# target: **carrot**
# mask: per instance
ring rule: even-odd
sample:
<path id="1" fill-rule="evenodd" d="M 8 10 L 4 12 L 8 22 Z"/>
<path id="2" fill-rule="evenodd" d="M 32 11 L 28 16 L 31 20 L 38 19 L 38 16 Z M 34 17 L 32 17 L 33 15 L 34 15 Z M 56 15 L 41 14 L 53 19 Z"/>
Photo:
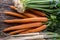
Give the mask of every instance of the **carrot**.
<path id="1" fill-rule="evenodd" d="M 29 28 L 31 29 L 24 29 L 13 31 L 8 34 L 12 35 L 17 34 L 18 33 L 19 34 L 21 32 L 23 32 L 34 28 Z"/>
<path id="2" fill-rule="evenodd" d="M 32 28 L 33 27 L 37 27 L 42 25 L 42 23 L 38 22 L 34 23 L 32 23 L 24 24 L 16 26 L 12 26 L 12 27 L 4 29 L 3 31 L 5 32 L 13 30 L 24 29 Z"/>
<path id="3" fill-rule="evenodd" d="M 18 30 L 8 33 L 11 35 L 12 35 L 22 32 L 28 30 L 26 29 L 21 29 L 23 30 Z"/>
<path id="4" fill-rule="evenodd" d="M 46 29 L 46 27 L 48 26 L 44 25 L 42 26 L 41 26 L 37 28 L 25 31 L 20 33 L 20 34 L 24 34 L 29 33 L 39 32 L 45 29 Z"/>
<path id="5" fill-rule="evenodd" d="M 30 18 L 32 17 L 36 17 L 36 16 L 30 13 L 26 12 L 25 13 L 21 13 L 24 15 Z M 16 10 L 16 7 L 14 6 L 10 6 L 11 9 L 12 7 L 12 9 Z"/>
<path id="6" fill-rule="evenodd" d="M 25 13 L 21 13 L 24 15 L 30 18 L 33 17 L 38 17 L 35 15 L 25 11 Z M 17 8 L 15 6 L 11 6 L 9 7 L 15 10 Z"/>
<path id="7" fill-rule="evenodd" d="M 37 17 L 37 16 L 29 12 L 24 11 L 26 12 L 25 13 L 21 13 L 24 15 L 30 18 L 33 18 Z"/>
<path id="8" fill-rule="evenodd" d="M 28 18 L 26 16 L 13 12 L 5 12 L 5 14 L 6 14 L 18 17 L 23 18 Z"/>
<path id="9" fill-rule="evenodd" d="M 48 16 L 46 14 L 40 11 L 35 10 L 33 9 L 29 9 L 30 11 L 37 15 L 45 17 L 46 16 Z"/>
<path id="10" fill-rule="evenodd" d="M 35 22 L 47 22 L 48 20 L 48 18 L 44 17 L 40 17 L 36 18 L 30 18 L 22 19 L 18 19 L 8 20 L 4 20 L 4 22 L 9 23 L 24 23 Z"/>
<path id="11" fill-rule="evenodd" d="M 48 16 L 43 12 L 32 9 L 29 9 L 29 11 L 31 11 L 35 14 L 39 15 L 40 16 L 44 16 L 42 17 Z M 14 6 L 11 6 L 9 7 L 13 9 L 16 10 L 16 7 Z M 25 13 L 25 15 L 26 15 L 26 14 Z"/>
<path id="12" fill-rule="evenodd" d="M 16 10 L 16 7 L 14 6 L 9 6 L 11 9 Z"/>

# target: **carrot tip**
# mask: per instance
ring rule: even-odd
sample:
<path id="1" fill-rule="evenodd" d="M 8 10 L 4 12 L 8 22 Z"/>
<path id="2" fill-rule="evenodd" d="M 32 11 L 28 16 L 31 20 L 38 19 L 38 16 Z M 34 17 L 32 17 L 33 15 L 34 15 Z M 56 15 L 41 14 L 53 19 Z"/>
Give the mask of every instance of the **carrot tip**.
<path id="1" fill-rule="evenodd" d="M 13 6 L 8 6 L 11 7 L 15 7 Z"/>
<path id="2" fill-rule="evenodd" d="M 9 6 L 10 8 L 15 9 L 17 8 L 14 6 Z"/>
<path id="3" fill-rule="evenodd" d="M 6 13 L 11 13 L 9 12 L 3 12 Z"/>
<path id="4" fill-rule="evenodd" d="M 5 19 L 3 22 L 7 22 Z"/>

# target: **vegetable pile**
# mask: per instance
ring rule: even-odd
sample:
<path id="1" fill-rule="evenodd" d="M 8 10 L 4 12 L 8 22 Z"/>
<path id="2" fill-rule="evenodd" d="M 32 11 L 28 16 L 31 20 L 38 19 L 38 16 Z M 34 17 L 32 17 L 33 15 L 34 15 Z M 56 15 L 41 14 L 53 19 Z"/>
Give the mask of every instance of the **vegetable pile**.
<path id="1" fill-rule="evenodd" d="M 3 30 L 5 32 L 11 34 L 9 35 L 20 34 L 25 34 L 29 33 L 40 32 L 46 29 L 48 25 L 47 24 L 48 19 L 46 14 L 43 12 L 41 12 L 37 10 L 31 9 L 26 10 L 24 13 L 22 13 L 20 14 L 16 12 L 5 12 L 5 14 L 15 16 L 20 18 L 21 19 L 16 19 L 8 20 L 4 20 L 4 22 L 9 23 L 15 23 L 13 24 L 17 23 L 21 24 L 19 25 L 10 27 Z M 15 10 L 15 7 L 13 6 L 8 6 L 11 8 Z M 30 11 L 31 11 L 31 12 L 30 13 Z"/>
<path id="2" fill-rule="evenodd" d="M 4 29 L 3 31 L 6 32 L 10 31 L 12 32 L 9 32 L 9 34 L 15 34 L 20 33 L 18 34 L 23 33 L 28 33 L 35 32 L 39 32 L 45 29 L 47 30 L 44 31 L 56 32 L 60 33 L 59 30 L 60 26 L 59 23 L 60 25 L 59 19 L 60 21 L 60 11 L 59 13 L 60 7 L 60 0 L 15 0 L 17 1 L 13 0 L 14 2 L 14 6 L 8 6 L 14 10 L 17 10 L 18 12 L 19 13 L 15 12 L 6 12 L 4 13 L 10 15 L 15 16 L 21 18 L 19 19 L 5 20 L 4 21 L 4 22 L 9 23 L 19 23 L 21 24 L 17 26 L 13 26 L 9 28 Z M 14 30 L 12 31 L 10 30 Z M 46 29 L 46 28 L 47 28 L 48 29 Z"/>

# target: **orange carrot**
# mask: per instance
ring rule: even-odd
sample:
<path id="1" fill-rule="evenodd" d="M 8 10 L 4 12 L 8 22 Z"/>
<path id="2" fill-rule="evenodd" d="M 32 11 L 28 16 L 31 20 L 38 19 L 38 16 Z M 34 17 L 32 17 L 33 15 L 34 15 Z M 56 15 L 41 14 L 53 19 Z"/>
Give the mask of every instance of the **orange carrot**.
<path id="1" fill-rule="evenodd" d="M 26 12 L 25 13 L 21 13 L 24 15 L 30 18 L 33 18 L 37 17 L 37 16 L 29 12 L 24 11 Z"/>
<path id="2" fill-rule="evenodd" d="M 14 6 L 9 6 L 10 8 L 16 10 L 16 7 Z"/>
<path id="3" fill-rule="evenodd" d="M 33 28 L 29 28 L 31 29 L 24 29 L 13 31 L 8 34 L 13 35 L 18 33 L 18 35 L 21 31 L 22 32 L 33 29 Z M 34 28 L 34 29 L 35 29 L 36 28 Z"/>
<path id="4" fill-rule="evenodd" d="M 30 18 L 22 19 L 18 19 L 8 20 L 4 20 L 4 22 L 9 23 L 24 23 L 35 22 L 47 22 L 48 20 L 48 18 L 44 17 L 40 17 L 36 18 Z"/>
<path id="5" fill-rule="evenodd" d="M 31 12 L 26 12 L 25 10 L 25 13 L 21 13 L 24 15 L 30 18 L 33 17 L 38 17 L 36 15 L 29 13 Z M 15 10 L 17 8 L 15 6 L 11 6 L 9 7 Z"/>
<path id="6" fill-rule="evenodd" d="M 12 35 L 22 32 L 28 30 L 26 29 L 21 29 L 23 30 L 18 30 L 8 33 L 11 35 Z"/>
<path id="7" fill-rule="evenodd" d="M 24 15 L 30 18 L 33 17 L 38 17 L 30 13 L 25 11 L 25 13 L 21 13 Z M 16 10 L 16 7 L 14 6 L 8 6 L 11 8 L 15 10 Z"/>
<path id="8" fill-rule="evenodd" d="M 42 26 L 41 26 L 37 28 L 25 31 L 20 33 L 21 34 L 32 33 L 36 32 L 40 32 L 45 29 L 46 29 L 46 27 L 48 26 L 44 25 Z"/>
<path id="9" fill-rule="evenodd" d="M 5 12 L 5 14 L 6 14 L 18 17 L 23 18 L 28 18 L 26 16 L 13 12 Z"/>
<path id="10" fill-rule="evenodd" d="M 28 10 L 33 12 L 32 15 L 33 13 L 39 15 L 40 16 L 44 16 L 42 17 L 48 16 L 43 12 L 32 9 L 30 9 Z M 16 7 L 14 6 L 11 6 L 9 7 L 13 9 L 16 10 Z M 29 14 L 24 14 L 27 15 Z"/>
<path id="11" fill-rule="evenodd" d="M 35 14 L 36 14 L 40 16 L 44 16 L 42 17 L 48 16 L 46 14 L 40 11 L 39 11 L 32 9 L 28 9 Z"/>
<path id="12" fill-rule="evenodd" d="M 24 29 L 32 28 L 33 27 L 37 27 L 42 25 L 42 23 L 38 22 L 34 23 L 32 23 L 24 24 L 16 26 L 14 26 L 7 28 L 3 30 L 5 32 L 13 30 Z"/>

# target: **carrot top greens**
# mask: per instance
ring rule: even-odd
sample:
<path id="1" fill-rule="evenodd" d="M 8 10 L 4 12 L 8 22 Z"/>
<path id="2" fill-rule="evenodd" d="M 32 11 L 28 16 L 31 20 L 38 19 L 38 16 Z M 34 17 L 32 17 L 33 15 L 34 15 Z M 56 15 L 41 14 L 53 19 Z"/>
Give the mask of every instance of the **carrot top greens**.
<path id="1" fill-rule="evenodd" d="M 30 8 L 36 9 L 44 11 L 51 13 L 58 11 L 60 7 L 60 0 L 20 0 L 23 4 L 25 8 L 25 9 Z"/>

